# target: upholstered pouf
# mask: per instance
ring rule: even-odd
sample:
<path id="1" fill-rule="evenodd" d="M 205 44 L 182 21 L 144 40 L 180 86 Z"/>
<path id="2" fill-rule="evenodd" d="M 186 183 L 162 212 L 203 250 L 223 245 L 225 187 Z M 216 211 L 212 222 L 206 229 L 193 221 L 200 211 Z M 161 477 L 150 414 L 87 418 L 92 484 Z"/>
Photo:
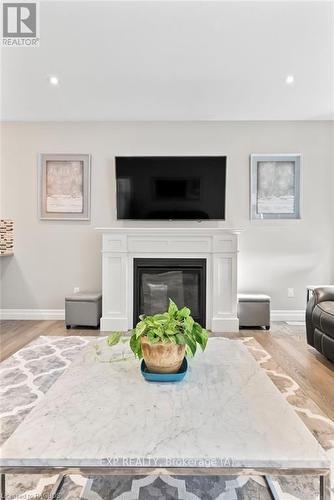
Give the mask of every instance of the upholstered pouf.
<path id="1" fill-rule="evenodd" d="M 238 307 L 239 327 L 253 327 L 264 326 L 268 331 L 270 328 L 270 296 L 262 294 L 238 294 Z"/>
<path id="2" fill-rule="evenodd" d="M 89 326 L 98 327 L 99 325 L 102 314 L 102 296 L 101 292 L 81 292 L 65 297 L 65 320 L 66 328 L 70 328 L 72 326 Z"/>

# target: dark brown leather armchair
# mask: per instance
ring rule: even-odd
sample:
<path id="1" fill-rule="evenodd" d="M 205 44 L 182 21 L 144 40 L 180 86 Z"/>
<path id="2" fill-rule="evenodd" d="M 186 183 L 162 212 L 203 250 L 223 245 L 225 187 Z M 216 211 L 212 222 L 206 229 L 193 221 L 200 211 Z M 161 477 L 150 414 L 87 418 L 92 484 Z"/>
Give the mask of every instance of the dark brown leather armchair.
<path id="1" fill-rule="evenodd" d="M 312 298 L 308 301 L 306 312 L 306 320 L 307 342 L 330 360 L 334 362 L 334 286 L 318 288 L 314 290 Z"/>

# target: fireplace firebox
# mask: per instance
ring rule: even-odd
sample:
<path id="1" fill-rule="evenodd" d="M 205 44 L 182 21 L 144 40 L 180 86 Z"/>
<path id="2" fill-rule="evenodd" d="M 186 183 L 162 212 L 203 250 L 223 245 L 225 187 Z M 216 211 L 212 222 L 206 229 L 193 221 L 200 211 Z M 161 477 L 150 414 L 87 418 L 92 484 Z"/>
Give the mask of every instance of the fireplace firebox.
<path id="1" fill-rule="evenodd" d="M 206 324 L 206 259 L 188 258 L 134 258 L 133 306 L 133 325 L 137 323 L 141 314 L 145 314 L 149 315 L 161 313 L 167 310 L 170 297 L 179 307 L 187 306 L 191 309 L 194 320 L 205 326 Z"/>

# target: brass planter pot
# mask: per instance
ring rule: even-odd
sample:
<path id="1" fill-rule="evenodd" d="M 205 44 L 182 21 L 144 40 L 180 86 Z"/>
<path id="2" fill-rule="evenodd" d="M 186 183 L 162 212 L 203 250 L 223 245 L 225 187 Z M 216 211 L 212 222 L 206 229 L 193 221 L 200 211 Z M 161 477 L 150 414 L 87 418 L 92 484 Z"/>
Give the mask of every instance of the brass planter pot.
<path id="1" fill-rule="evenodd" d="M 179 371 L 185 355 L 185 345 L 181 345 L 170 343 L 165 343 L 161 342 L 153 344 L 150 344 L 146 336 L 141 337 L 141 347 L 144 360 L 149 371 L 153 373 L 176 373 Z"/>

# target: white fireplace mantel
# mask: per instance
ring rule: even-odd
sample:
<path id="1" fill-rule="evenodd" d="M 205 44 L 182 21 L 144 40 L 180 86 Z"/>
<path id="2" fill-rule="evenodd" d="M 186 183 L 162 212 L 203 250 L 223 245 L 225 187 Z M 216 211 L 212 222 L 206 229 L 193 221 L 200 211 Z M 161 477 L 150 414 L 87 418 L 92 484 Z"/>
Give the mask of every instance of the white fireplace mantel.
<path id="1" fill-rule="evenodd" d="M 119 228 L 97 228 L 102 234 L 102 279 L 103 307 L 101 323 L 101 331 L 127 331 L 133 327 L 133 258 L 205 258 L 207 263 L 206 302 L 206 315 L 207 321 L 206 328 L 214 332 L 231 332 L 238 331 L 239 325 L 237 314 L 237 282 L 238 230 L 218 228 L 146 228 L 140 227 L 134 228 L 123 227 Z"/>

